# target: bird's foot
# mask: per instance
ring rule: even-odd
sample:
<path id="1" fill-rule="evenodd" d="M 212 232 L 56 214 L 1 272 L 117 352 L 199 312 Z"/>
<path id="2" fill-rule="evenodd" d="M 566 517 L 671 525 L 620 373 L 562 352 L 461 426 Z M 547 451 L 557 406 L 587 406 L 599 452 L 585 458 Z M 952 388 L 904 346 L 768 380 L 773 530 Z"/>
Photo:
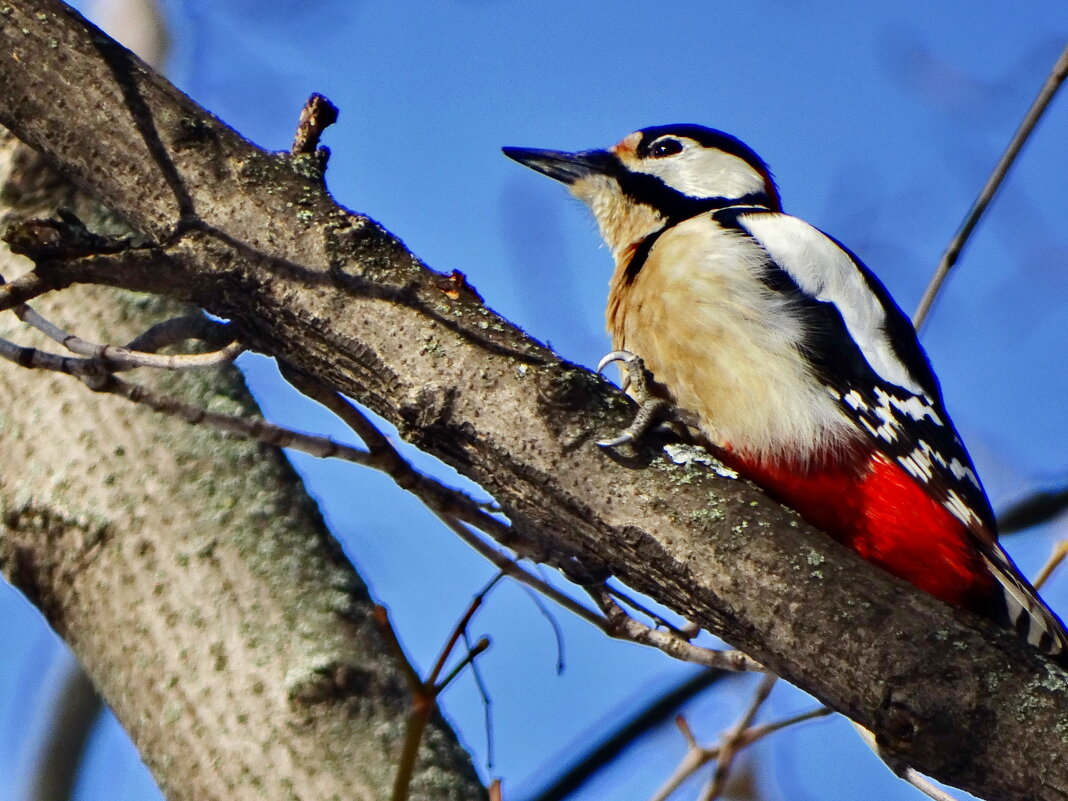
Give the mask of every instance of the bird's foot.
<path id="1" fill-rule="evenodd" d="M 596 373 L 601 374 L 608 365 L 614 362 L 621 362 L 624 369 L 623 390 L 629 392 L 640 408 L 631 424 L 615 438 L 597 441 L 600 447 L 611 448 L 635 442 L 655 424 L 663 419 L 671 404 L 667 400 L 653 396 L 648 389 L 648 374 L 640 357 L 628 351 L 619 350 L 608 353 L 598 364 Z"/>

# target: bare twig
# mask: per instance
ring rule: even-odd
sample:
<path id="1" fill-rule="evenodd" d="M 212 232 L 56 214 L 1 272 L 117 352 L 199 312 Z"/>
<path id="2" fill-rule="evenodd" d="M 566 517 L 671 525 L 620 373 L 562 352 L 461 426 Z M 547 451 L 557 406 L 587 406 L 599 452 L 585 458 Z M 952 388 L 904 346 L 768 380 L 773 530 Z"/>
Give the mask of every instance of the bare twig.
<path id="1" fill-rule="evenodd" d="M 478 662 L 472 659 L 470 662 L 471 672 L 483 705 L 484 723 L 486 738 L 486 765 L 488 772 L 493 770 L 495 759 L 494 732 L 492 710 L 492 701 L 488 687 Z M 468 655 L 472 653 L 475 647 L 471 642 L 468 632 L 464 630 L 463 636 Z"/>
<path id="2" fill-rule="evenodd" d="M 49 722 L 48 736 L 39 757 L 29 791 L 26 797 L 30 801 L 60 801 L 73 797 L 74 785 L 92 730 L 103 709 L 103 702 L 80 665 L 73 663 L 68 668 L 64 683 L 57 693 L 54 718 Z"/>
<path id="3" fill-rule="evenodd" d="M 630 617 L 615 601 L 607 590 L 603 587 L 586 588 L 607 617 L 607 627 L 602 626 L 610 636 L 655 647 L 680 660 L 728 671 L 764 671 L 763 666 L 743 652 L 734 650 L 720 651 L 695 646 L 672 633 L 653 629 Z"/>
<path id="4" fill-rule="evenodd" d="M 57 288 L 52 281 L 48 280 L 37 271 L 31 271 L 6 284 L 0 277 L 0 311 L 11 309 L 23 303 Z"/>
<path id="5" fill-rule="evenodd" d="M 1046 582 L 1054 572 L 1068 556 L 1068 540 L 1062 540 L 1055 544 L 1049 559 L 1036 578 L 1033 582 L 1034 589 L 1040 589 Z"/>
<path id="6" fill-rule="evenodd" d="M 746 746 L 744 735 L 761 707 L 767 699 L 778 678 L 769 672 L 760 682 L 747 710 L 727 734 L 722 738 L 716 768 L 706 791 L 702 797 L 702 801 L 714 801 L 721 796 L 734 761 L 740 750 Z"/>
<path id="7" fill-rule="evenodd" d="M 0 356 L 21 366 L 71 375 L 79 378 L 93 391 L 117 395 L 135 403 L 144 404 L 155 411 L 177 417 L 191 424 L 206 425 L 227 434 L 256 440 L 269 445 L 296 449 L 321 458 L 339 458 L 359 464 L 372 466 L 369 453 L 327 438 L 305 434 L 274 425 L 260 418 L 252 418 L 215 412 L 183 402 L 135 383 L 129 382 L 103 370 L 98 360 L 78 357 L 65 357 L 31 348 L 23 347 L 0 338 Z"/>
<path id="8" fill-rule="evenodd" d="M 468 528 L 465 523 L 454 517 L 438 515 L 439 519 L 465 542 L 490 561 L 505 574 L 531 587 L 582 619 L 600 629 L 605 631 L 606 621 L 603 617 L 579 603 L 547 582 L 526 570 L 509 557 L 484 541 Z"/>
<path id="9" fill-rule="evenodd" d="M 459 519 L 487 533 L 497 542 L 527 555 L 532 546 L 508 524 L 486 511 L 484 505 L 460 490 L 448 487 L 417 471 L 399 452 L 362 411 L 332 388 L 284 364 L 279 364 L 282 375 L 301 393 L 325 406 L 354 431 L 369 449 L 368 465 L 374 467 L 392 478 L 400 487 L 414 494 L 439 517 Z"/>
<path id="10" fill-rule="evenodd" d="M 537 592 L 525 583 L 522 587 L 535 606 L 548 623 L 553 633 L 557 650 L 556 671 L 557 675 L 562 675 L 565 665 L 565 653 L 563 632 L 555 616 L 542 600 Z"/>
<path id="11" fill-rule="evenodd" d="M 470 623 L 473 617 L 480 608 L 486 596 L 497 584 L 504 575 L 503 571 L 495 575 L 485 587 L 477 593 L 469 604 L 464 614 L 456 625 L 441 652 L 425 683 L 432 688 L 439 686 L 438 678 L 448 658 Z M 448 684 L 445 680 L 441 685 Z"/>
<path id="12" fill-rule="evenodd" d="M 743 738 L 746 745 L 782 729 L 810 720 L 831 715 L 835 712 L 828 707 L 821 707 L 778 721 L 749 728 Z"/>
<path id="13" fill-rule="evenodd" d="M 708 748 L 699 747 L 685 719 L 680 715 L 676 722 L 690 749 L 675 773 L 651 801 L 663 801 L 697 770 L 707 763 L 720 758 L 723 750 L 720 745 Z M 804 722 L 833 714 L 833 710 L 825 706 L 778 721 L 748 728 L 737 739 L 736 751 L 748 746 L 769 735 L 781 730 Z"/>
<path id="14" fill-rule="evenodd" d="M 762 680 L 745 712 L 732 728 L 723 735 L 717 745 L 709 747 L 700 746 L 685 719 L 680 715 L 675 721 L 688 746 L 687 752 L 669 779 L 655 792 L 649 801 L 665 801 L 688 779 L 709 762 L 718 760 L 717 769 L 702 798 L 707 801 L 720 797 L 725 786 L 733 760 L 740 751 L 760 739 L 790 726 L 833 713 L 829 708 L 819 708 L 776 722 L 759 726 L 751 726 L 753 719 L 767 698 L 776 680 L 772 674 L 767 674 Z"/>
<path id="15" fill-rule="evenodd" d="M 1066 46 L 1052 69 L 1040 91 L 956 234 L 944 253 L 936 271 L 925 291 L 913 319 L 916 330 L 922 329 L 934 301 L 973 231 L 1035 127 L 1068 74 L 1068 46 Z"/>
<path id="16" fill-rule="evenodd" d="M 145 367 L 170 370 L 200 369 L 214 367 L 232 362 L 244 349 L 242 345 L 235 341 L 218 350 L 205 353 L 170 355 L 161 355 L 151 352 L 134 350 L 124 347 L 89 342 L 58 327 L 26 304 L 22 304 L 14 308 L 14 312 L 20 319 L 74 353 L 100 362 L 102 368 L 109 372 Z"/>
<path id="17" fill-rule="evenodd" d="M 424 731 L 437 707 L 437 699 L 442 692 L 465 667 L 474 665 L 474 660 L 489 647 L 489 639 L 484 637 L 468 649 L 463 659 L 443 678 L 438 679 L 450 655 L 462 636 L 467 643 L 467 629 L 473 616 L 481 606 L 486 596 L 504 574 L 498 574 L 472 599 L 464 614 L 454 627 L 427 679 L 420 679 L 405 658 L 398 639 L 389 622 L 388 615 L 384 607 L 378 606 L 374 608 L 374 619 L 393 648 L 401 656 L 401 662 L 407 666 L 405 671 L 412 697 L 403 747 L 398 761 L 392 797 L 393 801 L 406 801 Z"/>
<path id="18" fill-rule="evenodd" d="M 371 610 L 372 619 L 386 640 L 389 647 L 397 658 L 397 663 L 401 668 L 410 691 L 415 695 L 420 689 L 423 683 L 421 678 L 412 666 L 406 655 L 389 619 L 388 611 L 384 606 L 376 605 Z"/>
<path id="19" fill-rule="evenodd" d="M 644 706 L 615 730 L 597 741 L 595 745 L 568 765 L 529 801 L 563 801 L 572 797 L 581 788 L 601 769 L 608 764 L 639 737 L 661 724 L 686 702 L 731 674 L 715 669 L 702 669 L 666 691 L 646 701 Z"/>
<path id="20" fill-rule="evenodd" d="M 959 801 L 955 797 L 937 786 L 929 779 L 912 768 L 905 768 L 901 775 L 901 778 L 935 801 Z"/>
<path id="21" fill-rule="evenodd" d="M 673 634 L 685 640 L 691 639 L 699 633 L 699 629 L 694 630 L 691 624 L 687 623 L 684 627 L 677 626 L 642 603 L 629 594 L 615 587 L 606 584 L 607 591 L 615 598 L 652 620 L 657 626 L 661 626 L 667 629 Z"/>

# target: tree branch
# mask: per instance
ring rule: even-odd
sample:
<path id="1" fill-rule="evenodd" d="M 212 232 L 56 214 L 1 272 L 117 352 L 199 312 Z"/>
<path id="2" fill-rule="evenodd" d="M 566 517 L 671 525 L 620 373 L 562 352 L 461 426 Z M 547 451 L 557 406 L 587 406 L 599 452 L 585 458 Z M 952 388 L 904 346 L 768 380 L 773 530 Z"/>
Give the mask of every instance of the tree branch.
<path id="1" fill-rule="evenodd" d="M 917 330 L 922 329 L 934 302 L 972 233 L 999 189 L 1017 157 L 1068 74 L 1068 45 L 1066 45 L 1024 118 L 1020 124 L 954 237 L 944 253 L 937 268 L 928 285 L 913 317 L 913 323 Z"/>
<path id="2" fill-rule="evenodd" d="M 592 440 L 626 425 L 628 403 L 606 383 L 564 361 L 486 308 L 461 276 L 432 273 L 373 221 L 335 206 L 317 177 L 294 168 L 294 157 L 257 150 L 56 0 L 7 2 L 0 49 L 0 121 L 148 236 L 150 245 L 109 256 L 106 271 L 89 259 L 68 263 L 42 250 L 38 269 L 188 300 L 234 322 L 242 341 L 357 399 L 396 425 L 403 436 L 491 491 L 522 536 L 542 544 L 554 563 L 592 575 L 610 573 L 710 630 L 877 734 L 883 747 L 924 772 L 990 799 L 1068 799 L 1068 677 L 992 624 L 945 606 L 862 562 L 742 481 L 724 479 L 697 465 L 675 465 L 647 446 L 628 460 L 603 453 Z"/>

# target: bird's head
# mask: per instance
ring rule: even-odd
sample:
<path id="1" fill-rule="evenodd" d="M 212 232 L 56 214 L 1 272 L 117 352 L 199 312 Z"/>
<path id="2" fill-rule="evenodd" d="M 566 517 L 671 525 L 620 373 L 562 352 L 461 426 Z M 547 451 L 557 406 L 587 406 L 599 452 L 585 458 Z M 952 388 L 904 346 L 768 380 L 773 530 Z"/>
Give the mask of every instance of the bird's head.
<path id="1" fill-rule="evenodd" d="M 508 157 L 568 185 L 572 193 L 589 205 L 599 224 L 603 237 L 617 254 L 666 225 L 717 208 L 734 205 L 754 205 L 780 210 L 778 191 L 764 161 L 746 144 L 724 132 L 695 125 L 669 125 L 646 128 L 631 134 L 610 149 L 572 152 L 507 147 L 502 150 Z"/>

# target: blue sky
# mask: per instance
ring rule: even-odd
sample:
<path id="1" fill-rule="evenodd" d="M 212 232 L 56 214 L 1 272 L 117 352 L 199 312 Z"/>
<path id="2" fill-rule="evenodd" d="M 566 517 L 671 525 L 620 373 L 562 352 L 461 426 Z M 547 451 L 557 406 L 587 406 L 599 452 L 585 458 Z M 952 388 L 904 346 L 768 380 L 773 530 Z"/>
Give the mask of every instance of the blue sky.
<path id="1" fill-rule="evenodd" d="M 500 145 L 579 149 L 609 144 L 651 123 L 694 122 L 722 128 L 744 139 L 772 165 L 787 209 L 842 239 L 880 275 L 904 308 L 912 311 L 938 258 L 1068 37 L 1068 7 L 1061 3 L 987 4 L 919 0 L 882 4 L 779 2 L 590 3 L 492 0 L 333 1 L 165 0 L 176 43 L 170 74 L 194 98 L 264 148 L 286 149 L 306 95 L 322 91 L 341 108 L 341 120 L 324 138 L 333 151 L 327 181 L 340 203 L 378 219 L 437 271 L 463 270 L 491 306 L 573 360 L 592 366 L 607 349 L 602 310 L 611 261 L 584 209 L 554 184 L 500 156 Z M 1068 99 L 1056 101 L 961 262 L 924 336 L 955 417 L 997 507 L 1038 485 L 1068 479 L 1068 438 L 1063 423 L 1068 374 L 1062 362 L 1068 313 L 1068 234 L 1064 233 Z M 476 625 L 495 640 L 482 662 L 493 697 L 497 762 L 490 774 L 504 776 L 506 799 L 523 799 L 573 754 L 594 742 L 645 698 L 693 670 L 638 647 L 611 642 L 563 613 L 567 669 L 557 677 L 552 631 L 526 593 L 507 583 L 495 591 Z M 428 665 L 458 615 L 494 571 L 385 479 L 357 468 L 293 457 L 360 572 L 391 611 L 406 646 L 420 666 Z M 763 796 L 770 799 L 908 799 L 918 794 L 894 780 L 839 718 L 778 735 L 756 751 Z M 0 587 L 0 637 L 7 645 L 0 667 L 0 801 L 15 799 L 65 654 L 32 610 L 6 585 Z M 670 773 L 684 745 L 670 726 L 642 741 L 578 799 L 643 799 Z M 119 728 L 110 720 L 97 731 L 78 799 L 148 799 L 155 792 Z M 286 390 L 267 361 L 253 356 L 242 363 L 268 416 L 304 429 L 344 435 L 328 416 Z M 461 679 L 444 697 L 445 710 L 480 763 L 485 755 L 482 706 L 470 682 Z M 745 680 L 733 680 L 694 705 L 688 716 L 698 736 L 709 742 L 740 708 Z M 1063 523 L 1008 541 L 1026 573 L 1037 571 Z M 774 694 L 766 720 L 809 708 L 805 695 L 783 686 Z M 1068 575 L 1045 592 L 1054 606 L 1068 612 Z"/>

